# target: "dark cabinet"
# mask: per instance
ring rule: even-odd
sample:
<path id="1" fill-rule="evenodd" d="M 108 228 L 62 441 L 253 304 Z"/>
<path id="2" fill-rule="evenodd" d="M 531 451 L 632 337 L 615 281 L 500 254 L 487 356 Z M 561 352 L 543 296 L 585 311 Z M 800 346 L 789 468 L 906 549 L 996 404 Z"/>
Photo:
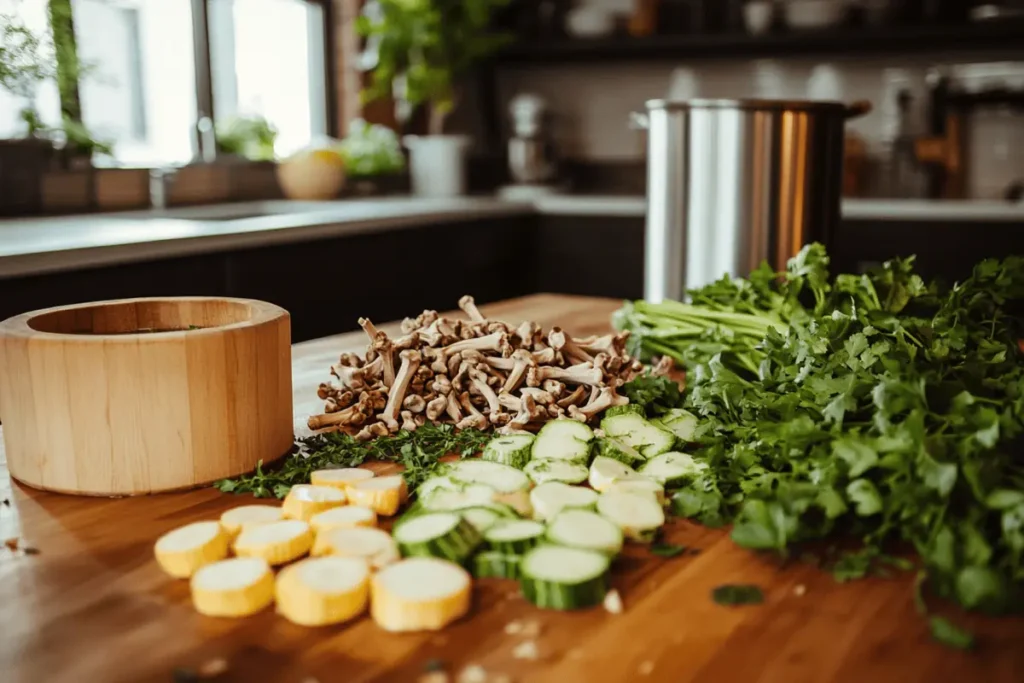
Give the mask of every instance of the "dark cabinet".
<path id="1" fill-rule="evenodd" d="M 532 290 L 536 292 L 548 292 L 620 298 L 639 298 L 643 295 L 644 217 L 556 216 L 539 216 L 538 221 L 538 236 L 533 258 L 534 277 Z"/>

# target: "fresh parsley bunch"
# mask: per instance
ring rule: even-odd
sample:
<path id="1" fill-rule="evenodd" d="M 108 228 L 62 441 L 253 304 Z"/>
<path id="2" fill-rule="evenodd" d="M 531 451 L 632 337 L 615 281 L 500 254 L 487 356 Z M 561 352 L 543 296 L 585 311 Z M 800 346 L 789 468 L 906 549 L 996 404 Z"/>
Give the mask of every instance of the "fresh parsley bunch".
<path id="1" fill-rule="evenodd" d="M 705 476 L 674 496 L 675 511 L 713 525 L 733 521 L 732 539 L 743 547 L 787 553 L 801 542 L 840 536 L 861 538 L 863 548 L 843 555 L 834 567 L 838 579 L 861 577 L 889 548 L 914 547 L 921 557 L 930 589 L 965 606 L 997 614 L 1024 606 L 1024 458 L 1020 455 L 1024 428 L 1024 368 L 1018 343 L 1022 336 L 1018 304 L 1024 296 L 1024 258 L 979 263 L 969 279 L 942 292 L 913 273 L 913 258 L 890 261 L 875 273 L 829 277 L 827 253 L 813 244 L 792 260 L 786 273 L 772 274 L 764 266 L 748 280 L 723 280 L 694 293 L 679 335 L 673 333 L 675 303 L 662 310 L 634 305 L 619 316 L 620 325 L 638 331 L 639 343 L 648 354 L 668 352 L 687 363 L 686 408 L 700 416 L 699 452 L 710 466 Z M 756 340 L 752 320 L 764 321 L 765 332 Z M 932 624 L 937 638 L 951 625 Z M 706 331 L 690 334 L 703 318 Z M 727 314 L 744 324 L 733 330 Z"/>

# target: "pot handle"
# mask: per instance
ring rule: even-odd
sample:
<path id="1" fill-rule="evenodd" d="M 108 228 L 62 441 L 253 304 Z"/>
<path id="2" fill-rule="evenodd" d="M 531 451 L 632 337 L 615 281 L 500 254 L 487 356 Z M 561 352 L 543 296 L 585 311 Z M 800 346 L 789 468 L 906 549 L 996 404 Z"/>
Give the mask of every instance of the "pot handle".
<path id="1" fill-rule="evenodd" d="M 873 106 L 871 102 L 867 100 L 859 100 L 847 105 L 844 115 L 846 119 L 856 118 L 872 112 Z"/>
<path id="2" fill-rule="evenodd" d="M 647 130 L 649 127 L 649 119 L 647 114 L 642 112 L 631 112 L 629 115 L 628 127 L 632 130 Z"/>

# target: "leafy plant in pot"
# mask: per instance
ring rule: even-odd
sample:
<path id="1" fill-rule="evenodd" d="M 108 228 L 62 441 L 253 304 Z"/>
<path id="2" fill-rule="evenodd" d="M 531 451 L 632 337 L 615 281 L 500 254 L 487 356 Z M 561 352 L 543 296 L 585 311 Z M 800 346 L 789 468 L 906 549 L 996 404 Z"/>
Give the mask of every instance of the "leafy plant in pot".
<path id="1" fill-rule="evenodd" d="M 404 126 L 418 107 L 426 108 L 428 134 L 424 136 L 406 136 L 404 141 L 410 152 L 410 174 L 414 194 L 431 196 L 455 196 L 466 192 L 465 155 L 470 140 L 465 135 L 445 135 L 445 121 L 457 105 L 459 96 L 458 82 L 481 60 L 512 41 L 512 35 L 492 29 L 492 20 L 496 12 L 508 4 L 507 0 L 369 0 L 357 22 L 357 31 L 367 39 L 360 66 L 370 73 L 369 83 L 363 93 L 364 102 L 392 97 L 395 104 L 396 119 Z"/>
<path id="2" fill-rule="evenodd" d="M 54 63 L 49 46 L 27 27 L 18 17 L 0 14 L 0 88 L 25 103 L 18 116 L 25 125 L 25 138 L 0 141 L 0 166 L 6 166 L 5 161 L 24 170 L 35 169 L 42 170 L 49 162 L 53 155 L 53 142 L 48 136 L 49 129 L 40 118 L 35 106 L 37 92 L 42 83 L 55 76 Z"/>

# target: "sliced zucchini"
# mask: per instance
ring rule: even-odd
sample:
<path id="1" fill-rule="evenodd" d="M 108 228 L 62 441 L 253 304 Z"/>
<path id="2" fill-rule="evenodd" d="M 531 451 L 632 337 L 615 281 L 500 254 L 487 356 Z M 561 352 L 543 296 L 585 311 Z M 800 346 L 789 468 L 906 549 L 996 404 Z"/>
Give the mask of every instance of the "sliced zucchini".
<path id="1" fill-rule="evenodd" d="M 611 417 L 624 414 L 635 414 L 645 418 L 646 414 L 644 408 L 637 404 L 628 404 L 620 406 L 613 406 L 607 409 L 604 414 L 604 417 Z"/>
<path id="2" fill-rule="evenodd" d="M 588 474 L 587 467 L 582 464 L 559 459 L 540 459 L 530 461 L 523 470 L 537 485 L 550 481 L 557 481 L 570 484 L 577 484 L 586 481 Z"/>
<path id="3" fill-rule="evenodd" d="M 518 579 L 520 575 L 521 556 L 508 555 L 495 551 L 484 551 L 475 555 L 472 564 L 474 578 L 491 578 Z"/>
<path id="4" fill-rule="evenodd" d="M 530 492 L 530 499 L 533 507 L 534 517 L 543 520 L 551 519 L 565 508 L 593 508 L 599 496 L 596 492 L 590 489 L 578 486 L 572 486 L 558 482 L 548 482 L 538 486 Z"/>
<path id="5" fill-rule="evenodd" d="M 699 476 L 707 468 L 707 464 L 696 460 L 688 454 L 677 452 L 668 452 L 652 458 L 639 469 L 640 473 L 662 484 L 667 488 L 679 487 Z"/>
<path id="6" fill-rule="evenodd" d="M 597 456 L 591 464 L 589 471 L 588 482 L 593 489 L 599 491 L 605 491 L 613 482 L 636 478 L 640 475 L 631 467 L 617 460 L 603 456 Z"/>
<path id="7" fill-rule="evenodd" d="M 654 424 L 673 433 L 679 441 L 686 443 L 692 442 L 698 423 L 698 418 L 688 411 L 681 409 L 672 409 L 660 417 L 650 421 Z"/>
<path id="8" fill-rule="evenodd" d="M 637 450 L 647 459 L 657 455 L 671 450 L 675 442 L 676 438 L 674 434 L 651 423 L 641 416 L 634 414 L 623 414 L 615 416 L 602 418 L 601 429 L 610 437 L 616 439 Z"/>
<path id="9" fill-rule="evenodd" d="M 601 495 L 597 503 L 597 511 L 618 526 L 627 538 L 642 542 L 651 542 L 665 522 L 665 515 L 662 507 L 652 496 L 641 493 L 618 491 L 610 491 Z"/>
<path id="10" fill-rule="evenodd" d="M 417 556 L 422 557 L 436 557 L 460 564 L 468 558 L 482 541 L 480 533 L 457 513 L 440 512 L 419 515 L 402 523 L 394 529 L 393 536 L 403 557 Z"/>
<path id="11" fill-rule="evenodd" d="M 482 453 L 482 459 L 521 469 L 530 461 L 532 447 L 535 437 L 530 434 L 510 434 L 512 435 L 501 436 L 491 439 L 485 447 Z"/>
<path id="12" fill-rule="evenodd" d="M 421 499 L 429 495 L 438 489 L 459 491 L 466 487 L 464 483 L 455 481 L 449 477 L 445 476 L 432 476 L 421 483 L 415 490 L 415 495 Z"/>
<path id="13" fill-rule="evenodd" d="M 623 533 L 615 523 L 599 514 L 587 510 L 567 509 L 559 513 L 549 524 L 546 539 L 558 545 L 595 550 L 615 557 L 623 548 Z"/>
<path id="14" fill-rule="evenodd" d="M 539 432 L 533 444 L 532 451 L 532 459 L 557 459 L 578 462 L 584 462 L 589 460 L 590 448 L 595 433 L 584 423 L 568 419 L 557 419 L 547 423 Z"/>
<path id="15" fill-rule="evenodd" d="M 444 466 L 442 474 L 452 481 L 467 484 L 486 484 L 500 493 L 511 493 L 522 490 L 528 490 L 532 485 L 530 480 L 521 470 L 495 462 L 473 458 L 456 461 Z"/>
<path id="16" fill-rule="evenodd" d="M 520 583 L 523 596 L 537 607 L 562 610 L 569 610 L 589 607 L 601 604 L 608 590 L 610 559 L 605 555 L 595 551 L 559 546 L 540 546 L 527 553 L 520 563 L 521 576 Z"/>
<path id="17" fill-rule="evenodd" d="M 493 526 L 504 517 L 499 511 L 485 507 L 474 507 L 460 510 L 459 514 L 479 532 L 482 534 Z"/>
<path id="18" fill-rule="evenodd" d="M 508 520 L 496 524 L 484 533 L 484 539 L 490 549 L 508 555 L 519 555 L 535 546 L 545 533 L 545 526 L 541 523 L 529 520 Z"/>
<path id="19" fill-rule="evenodd" d="M 597 440 L 596 452 L 598 455 L 620 461 L 629 466 L 636 467 L 645 462 L 646 460 L 645 456 L 637 450 L 618 438 L 603 437 Z"/>
<path id="20" fill-rule="evenodd" d="M 642 475 L 634 479 L 614 481 L 604 492 L 610 492 L 614 491 L 640 494 L 653 496 L 658 503 L 663 506 L 667 503 L 664 487 L 659 483 Z"/>
<path id="21" fill-rule="evenodd" d="M 452 511 L 475 507 L 491 507 L 499 493 L 490 487 L 482 484 L 465 485 L 461 490 L 455 490 L 440 488 L 435 488 L 426 495 L 421 495 L 419 499 L 420 505 L 426 511 Z"/>

